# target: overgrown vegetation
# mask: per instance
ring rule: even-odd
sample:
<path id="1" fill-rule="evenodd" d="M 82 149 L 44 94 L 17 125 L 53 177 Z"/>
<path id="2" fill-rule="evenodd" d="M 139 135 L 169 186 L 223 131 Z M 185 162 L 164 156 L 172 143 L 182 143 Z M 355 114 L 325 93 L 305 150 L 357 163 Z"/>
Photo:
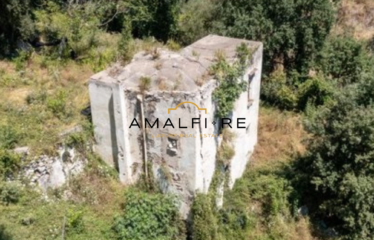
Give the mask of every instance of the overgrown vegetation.
<path id="1" fill-rule="evenodd" d="M 132 239 L 136 240 L 145 239 L 185 239 L 183 222 L 179 218 L 179 217 L 176 199 L 171 196 L 160 194 L 150 194 L 142 192 L 130 191 L 126 195 L 126 202 L 123 210 L 124 214 L 121 216 L 116 218 L 113 228 L 117 235 L 117 239 Z"/>
<path id="2" fill-rule="evenodd" d="M 244 74 L 247 65 L 251 58 L 251 52 L 247 45 L 243 43 L 236 50 L 237 57 L 237 61 L 233 63 L 228 63 L 225 57 L 222 53 L 216 53 L 216 63 L 212 66 L 210 70 L 214 75 L 218 82 L 218 86 L 213 93 L 213 99 L 217 102 L 217 107 L 216 116 L 219 118 L 224 118 L 229 116 L 232 111 L 234 107 L 235 101 L 239 98 L 240 94 L 244 92 L 247 88 L 247 81 L 244 80 Z"/>
<path id="3" fill-rule="evenodd" d="M 301 224 L 305 224 L 303 218 L 297 215 L 295 208 L 297 205 L 293 198 L 294 190 L 291 185 L 291 183 L 287 178 L 286 170 L 279 171 L 282 167 L 273 166 L 273 167 L 266 166 L 252 169 L 247 172 L 235 185 L 233 189 L 225 192 L 224 204 L 222 208 L 218 208 L 215 204 L 215 198 L 210 195 L 197 194 L 192 210 L 193 221 L 192 225 L 193 235 L 193 239 L 253 239 L 305 239 L 296 237 L 298 236 L 307 239 L 311 236 L 296 233 L 297 229 Z M 303 226 L 303 228 L 308 228 L 308 226 Z"/>
<path id="4" fill-rule="evenodd" d="M 298 177 L 304 185 L 305 193 L 305 198 L 315 210 L 315 214 L 319 217 L 325 219 L 329 226 L 334 227 L 343 239 L 370 239 L 373 228 L 373 222 L 370 217 L 374 207 L 371 200 L 373 179 L 371 170 L 372 166 L 373 126 L 372 118 L 373 112 L 372 102 L 373 98 L 372 92 L 374 79 L 370 76 L 361 78 L 360 83 L 349 86 L 334 96 L 334 102 L 328 105 L 320 107 L 317 111 L 309 113 L 309 117 L 306 126 L 313 135 L 309 145 L 307 154 L 300 159 L 297 163 L 301 173 Z"/>
<path id="5" fill-rule="evenodd" d="M 303 72 L 307 71 L 312 65 L 318 53 L 322 48 L 325 40 L 329 33 L 334 21 L 334 15 L 333 4 L 328 0 L 319 0 L 315 1 L 303 0 L 288 0 L 284 1 L 268 0 L 254 0 L 249 2 L 244 1 L 224 1 L 219 12 L 221 19 L 220 25 L 217 30 L 225 35 L 250 39 L 256 39 L 265 43 L 265 66 L 267 70 L 271 70 L 280 65 L 287 70 L 295 70 Z"/>

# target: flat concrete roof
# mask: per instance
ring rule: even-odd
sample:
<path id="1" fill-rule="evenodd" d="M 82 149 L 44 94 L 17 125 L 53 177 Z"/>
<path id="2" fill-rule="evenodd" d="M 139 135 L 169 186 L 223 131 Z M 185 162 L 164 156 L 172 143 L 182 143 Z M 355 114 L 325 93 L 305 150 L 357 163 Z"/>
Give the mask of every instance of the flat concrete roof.
<path id="1" fill-rule="evenodd" d="M 219 51 L 224 54 L 229 62 L 234 62 L 236 55 L 236 49 L 241 43 L 245 43 L 250 48 L 255 49 L 262 43 L 240 39 L 225 37 L 214 35 L 209 35 L 177 52 L 172 51 L 160 48 L 147 51 L 142 51 L 136 54 L 130 63 L 125 66 L 121 66 L 117 64 L 103 71 L 98 73 L 91 77 L 92 81 L 106 82 L 110 83 L 115 82 L 122 84 L 125 89 L 138 89 L 141 78 L 146 77 L 152 79 L 148 91 L 158 91 L 162 90 L 179 91 L 193 91 L 198 89 L 213 77 L 208 75 L 209 67 L 214 63 L 216 52 Z"/>

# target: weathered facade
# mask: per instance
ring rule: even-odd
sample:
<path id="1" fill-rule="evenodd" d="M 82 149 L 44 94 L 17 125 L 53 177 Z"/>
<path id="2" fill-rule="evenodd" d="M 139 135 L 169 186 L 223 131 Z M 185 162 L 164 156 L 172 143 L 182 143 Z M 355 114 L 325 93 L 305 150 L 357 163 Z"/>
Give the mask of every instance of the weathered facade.
<path id="1" fill-rule="evenodd" d="M 137 53 L 131 63 L 123 67 L 116 65 L 93 76 L 89 84 L 89 89 L 96 144 L 95 151 L 109 164 L 117 168 L 123 183 L 134 183 L 146 169 L 144 164 L 149 164 L 154 177 L 165 192 L 171 192 L 180 197 L 182 213 L 186 213 L 196 191 L 207 192 L 215 170 L 216 162 L 216 152 L 221 140 L 219 136 L 219 119 L 215 119 L 216 104 L 211 97 L 218 83 L 207 71 L 214 62 L 216 51 L 222 51 L 230 63 L 236 60 L 236 48 L 244 42 L 253 52 L 243 79 L 249 82 L 247 91 L 242 93 L 237 101 L 231 115 L 232 129 L 236 136 L 234 141 L 235 155 L 230 163 L 229 187 L 233 185 L 234 181 L 241 176 L 257 141 L 257 128 L 262 62 L 262 43 L 210 35 L 177 52 L 160 49 Z M 244 118 L 243 128 L 237 128 L 237 118 Z"/>

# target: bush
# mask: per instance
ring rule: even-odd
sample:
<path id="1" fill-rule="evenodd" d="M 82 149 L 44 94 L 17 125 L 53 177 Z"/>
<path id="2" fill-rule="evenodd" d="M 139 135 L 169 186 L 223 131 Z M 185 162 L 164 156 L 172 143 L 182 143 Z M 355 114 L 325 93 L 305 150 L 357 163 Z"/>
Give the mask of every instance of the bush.
<path id="1" fill-rule="evenodd" d="M 130 239 L 134 240 L 153 239 L 184 239 L 184 233 L 182 223 L 178 214 L 178 210 L 175 199 L 170 196 L 162 194 L 150 194 L 143 192 L 128 191 L 126 194 L 126 200 L 122 216 L 116 218 L 113 228 L 117 235 L 117 239 Z"/>
<path id="2" fill-rule="evenodd" d="M 145 92 L 143 91 L 148 91 L 150 89 L 151 85 L 151 78 L 149 77 L 141 77 L 139 80 L 139 87 L 140 91 Z"/>
<path id="3" fill-rule="evenodd" d="M 10 149 L 15 147 L 15 146 L 18 142 L 20 137 L 16 130 L 14 130 L 11 126 L 7 125 L 2 125 L 4 126 L 0 126 L 0 149 Z"/>
<path id="4" fill-rule="evenodd" d="M 123 24 L 123 28 L 121 32 L 121 38 L 118 44 L 118 50 L 122 59 L 122 60 L 127 61 L 131 60 L 132 56 L 131 45 L 132 41 L 132 37 L 131 32 L 132 28 L 131 21 L 129 20 L 125 20 Z"/>
<path id="5" fill-rule="evenodd" d="M 17 155 L 7 150 L 4 150 L 0 148 L 0 180 L 3 179 L 4 179 L 16 173 L 17 169 L 18 171 L 20 167 L 20 157 Z"/>
<path id="6" fill-rule="evenodd" d="M 27 95 L 26 100 L 27 104 L 44 104 L 47 98 L 47 92 L 44 90 L 40 90 L 42 91 L 33 92 Z"/>
<path id="7" fill-rule="evenodd" d="M 19 71 L 24 70 L 26 63 L 30 58 L 32 52 L 30 51 L 24 51 L 20 50 L 22 51 L 18 51 L 17 57 L 13 58 L 13 62 L 15 63 L 15 67 L 17 71 Z"/>
<path id="8" fill-rule="evenodd" d="M 193 204 L 191 208 L 192 222 L 192 239 L 197 240 L 213 240 L 217 239 L 217 231 L 218 229 L 216 212 L 214 211 L 215 207 L 211 198 L 211 196 L 203 194 L 197 194 L 194 200 Z"/>
<path id="9" fill-rule="evenodd" d="M 91 122 L 85 121 L 82 126 L 82 131 L 72 133 L 66 138 L 65 143 L 67 146 L 72 147 L 79 151 L 81 153 L 86 153 L 87 147 L 91 144 L 93 143 L 94 139 L 93 130 L 93 126 Z"/>
<path id="10" fill-rule="evenodd" d="M 54 115 L 60 119 L 62 119 L 66 117 L 68 113 L 67 110 L 66 98 L 66 94 L 64 91 L 60 90 L 53 96 L 48 97 L 46 102 L 48 110 L 50 110 Z"/>
<path id="11" fill-rule="evenodd" d="M 67 217 L 66 230 L 68 234 L 79 234 L 84 232 L 84 225 L 83 216 L 84 212 L 80 210 L 69 210 L 67 214 Z"/>
<path id="12" fill-rule="evenodd" d="M 4 203 L 6 205 L 13 204 L 18 202 L 22 194 L 21 193 L 21 188 L 17 183 L 9 182 L 2 182 L 4 183 L 0 183 L 0 202 Z"/>
<path id="13" fill-rule="evenodd" d="M 277 105 L 280 109 L 294 109 L 297 105 L 298 102 L 297 87 L 298 78 L 292 77 L 287 76 L 284 72 L 280 71 L 274 71 L 269 77 L 264 79 L 262 86 L 262 90 L 261 94 L 264 100 L 265 100 L 269 103 Z"/>
<path id="14" fill-rule="evenodd" d="M 229 166 L 231 160 L 234 156 L 235 154 L 235 150 L 233 146 L 233 142 L 236 137 L 235 134 L 228 129 L 224 128 L 222 132 L 222 140 L 221 144 L 217 150 L 217 154 L 216 156 L 217 160 L 217 165 L 220 166 L 225 167 Z"/>
<path id="15" fill-rule="evenodd" d="M 331 98 L 337 86 L 333 80 L 327 81 L 323 76 L 319 75 L 311 77 L 305 77 L 296 72 L 292 72 L 288 74 L 281 71 L 275 71 L 268 78 L 264 79 L 261 96 L 269 103 L 277 105 L 280 109 L 295 110 L 305 110 L 307 106 L 318 106 L 327 103 Z"/>
<path id="16" fill-rule="evenodd" d="M 299 86 L 298 91 L 298 109 L 305 110 L 308 105 L 314 106 L 318 106 L 323 105 L 332 100 L 333 94 L 335 90 L 334 88 L 335 84 L 331 81 L 327 82 L 325 78 L 321 76 L 316 76 L 308 79 Z"/>
<path id="17" fill-rule="evenodd" d="M 235 102 L 239 98 L 242 93 L 246 91 L 247 86 L 247 82 L 243 78 L 246 66 L 247 60 L 251 59 L 251 53 L 247 46 L 243 43 L 236 48 L 236 56 L 237 60 L 232 64 L 231 64 L 225 59 L 223 55 L 218 52 L 216 55 L 216 60 L 215 64 L 211 66 L 210 71 L 215 74 L 214 77 L 218 80 L 219 86 L 213 91 L 213 100 L 215 100 L 217 105 L 216 118 L 226 118 L 233 111 Z"/>
<path id="18" fill-rule="evenodd" d="M 372 62 L 368 54 L 368 50 L 366 44 L 363 43 L 356 40 L 351 37 L 343 36 L 336 36 L 330 38 L 326 43 L 323 50 L 321 52 L 319 63 L 320 68 L 321 68 L 326 76 L 336 79 L 338 79 L 340 84 L 344 85 L 358 81 L 360 76 L 363 72 L 367 72 L 372 66 Z"/>
<path id="19" fill-rule="evenodd" d="M 292 226 L 293 220 L 290 210 L 292 206 L 289 202 L 291 194 L 294 191 L 282 170 L 278 165 L 279 173 L 273 169 L 266 167 L 249 170 L 242 178 L 237 180 L 233 189 L 225 193 L 225 200 L 223 208 L 219 211 L 219 231 L 220 239 L 257 239 L 258 235 L 255 234 L 254 228 L 261 228 L 262 235 L 262 239 L 289 239 L 286 232 L 285 225 Z M 278 219 L 282 219 L 283 225 Z"/>
<path id="20" fill-rule="evenodd" d="M 232 190 L 225 190 L 224 201 L 223 207 L 219 209 L 216 206 L 216 196 L 210 192 L 208 195 L 202 194 L 197 194 L 191 209 L 192 222 L 191 229 L 192 239 L 217 239 L 221 240 L 258 239 L 289 239 L 286 232 L 285 225 L 292 225 L 294 220 L 291 213 L 293 205 L 289 202 L 294 191 L 283 169 L 278 172 L 267 167 L 249 170 L 241 179 L 238 179 Z M 255 228 L 261 229 L 261 235 Z"/>
<path id="21" fill-rule="evenodd" d="M 374 163 L 374 109 L 372 104 L 374 80 L 372 76 L 369 78 L 364 78 L 360 84 L 351 85 L 334 95 L 334 101 L 327 105 L 319 108 L 308 116 L 306 123 L 306 128 L 313 137 L 308 146 L 308 153 L 297 162 L 297 167 L 300 171 L 298 182 L 306 183 L 302 187 L 305 192 L 304 196 L 306 202 L 310 203 L 312 209 L 316 209 L 316 213 L 323 218 L 329 227 L 334 227 L 339 233 L 343 239 L 371 239 L 374 232 L 374 203 L 373 199 L 374 187 L 374 179 L 373 175 Z"/>

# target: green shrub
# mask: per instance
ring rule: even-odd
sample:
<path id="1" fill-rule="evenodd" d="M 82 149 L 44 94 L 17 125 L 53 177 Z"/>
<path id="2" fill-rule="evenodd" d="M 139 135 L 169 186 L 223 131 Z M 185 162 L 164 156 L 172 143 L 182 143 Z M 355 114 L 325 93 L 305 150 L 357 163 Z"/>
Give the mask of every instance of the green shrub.
<path id="1" fill-rule="evenodd" d="M 10 176 L 16 173 L 17 169 L 18 171 L 20 167 L 20 157 L 16 154 L 12 153 L 11 151 L 5 150 L 4 150 L 0 148 L 0 180 Z"/>
<path id="2" fill-rule="evenodd" d="M 192 222 L 192 239 L 197 240 L 213 240 L 217 239 L 217 231 L 218 229 L 216 211 L 212 199 L 210 195 L 200 194 L 196 194 L 193 204 L 191 208 Z"/>
<path id="3" fill-rule="evenodd" d="M 220 236 L 216 239 L 229 240 L 238 240 L 243 239 L 241 240 L 249 239 L 249 231 L 253 231 L 256 220 L 255 216 L 251 216 L 248 212 L 246 212 L 244 208 L 242 209 L 231 206 L 233 207 L 224 208 L 220 209 L 218 213 L 218 223 L 219 221 L 218 236 Z"/>
<path id="4" fill-rule="evenodd" d="M 121 32 L 121 36 L 120 40 L 118 44 L 118 50 L 122 59 L 122 60 L 127 61 L 131 60 L 133 54 L 131 49 L 132 39 L 131 31 L 132 29 L 131 21 L 127 19 L 125 19 L 123 24 L 123 28 Z"/>
<path id="5" fill-rule="evenodd" d="M 16 70 L 19 71 L 23 70 L 25 67 L 27 61 L 31 56 L 32 51 L 18 51 L 18 55 L 17 57 L 13 59 L 13 61 L 15 64 Z"/>
<path id="6" fill-rule="evenodd" d="M 234 105 L 236 101 L 242 93 L 246 91 L 247 86 L 247 82 L 243 78 L 246 64 L 246 60 L 251 59 L 251 53 L 249 48 L 244 44 L 242 44 L 236 48 L 236 56 L 238 60 L 232 64 L 228 62 L 220 52 L 216 52 L 216 63 L 211 66 L 210 72 L 214 73 L 215 77 L 218 81 L 219 85 L 213 92 L 213 99 L 216 101 L 217 105 L 216 117 L 221 118 L 225 118 L 229 116 L 230 112 L 234 109 Z"/>
<path id="7" fill-rule="evenodd" d="M 93 126 L 91 122 L 85 121 L 82 126 L 82 131 L 76 132 L 71 134 L 67 137 L 65 141 L 66 145 L 70 147 L 74 147 L 77 150 L 82 153 L 85 153 L 86 150 L 89 145 L 93 143 L 94 136 L 93 135 Z"/>
<path id="8" fill-rule="evenodd" d="M 67 108 L 66 97 L 67 95 L 65 91 L 61 90 L 54 95 L 48 97 L 46 102 L 48 110 L 50 110 L 54 115 L 60 119 L 62 119 L 66 117 L 68 113 Z"/>
<path id="9" fill-rule="evenodd" d="M 139 87 L 140 91 L 145 92 L 143 91 L 148 91 L 150 89 L 151 85 L 151 78 L 149 77 L 141 77 L 139 80 Z"/>
<path id="10" fill-rule="evenodd" d="M 291 186 L 291 182 L 287 179 L 286 175 L 282 170 L 278 172 L 274 170 L 280 167 L 273 169 L 266 167 L 248 170 L 243 177 L 237 180 L 233 188 L 225 190 L 223 207 L 219 209 L 216 206 L 216 195 L 211 193 L 207 194 L 197 194 L 191 209 L 191 233 L 192 239 L 217 239 L 221 240 L 270 239 L 289 239 L 284 232 L 287 230 L 284 226 L 288 224 L 291 226 L 294 220 L 291 213 L 291 210 L 293 206 L 290 202 L 294 190 Z M 261 234 L 255 231 L 257 227 L 261 229 Z"/>
<path id="11" fill-rule="evenodd" d="M 8 230 L 3 226 L 5 225 L 0 225 L 0 239 L 7 240 L 12 240 L 13 238 L 12 234 L 10 234 Z"/>
<path id="12" fill-rule="evenodd" d="M 14 204 L 18 202 L 19 201 L 22 194 L 22 190 L 19 184 L 11 182 L 4 182 L 0 183 L 0 202 L 4 203 L 5 205 Z"/>
<path id="13" fill-rule="evenodd" d="M 39 91 L 33 92 L 27 95 L 26 100 L 27 104 L 44 104 L 47 98 L 47 92 L 44 90 Z"/>
<path id="14" fill-rule="evenodd" d="M 228 166 L 232 158 L 234 157 L 235 153 L 235 149 L 233 148 L 233 144 L 232 144 L 236 136 L 235 135 L 235 134 L 228 129 L 223 129 L 222 134 L 222 142 L 218 149 L 217 150 L 217 163 L 221 164 L 224 166 Z"/>
<path id="15" fill-rule="evenodd" d="M 331 98 L 337 87 L 333 80 L 327 81 L 325 77 L 319 75 L 312 77 L 305 77 L 296 72 L 292 72 L 288 74 L 281 71 L 274 71 L 269 77 L 264 79 L 262 90 L 262 98 L 268 102 L 275 105 L 282 109 L 293 110 L 299 110 L 303 111 L 308 106 L 318 106 L 327 103 Z"/>
<path id="16" fill-rule="evenodd" d="M 0 126 L 0 149 L 10 149 L 15 147 L 15 146 L 18 142 L 20 137 L 17 131 L 9 125 L 4 125 Z"/>
<path id="17" fill-rule="evenodd" d="M 342 36 L 334 36 L 329 39 L 321 52 L 319 62 L 319 66 L 327 77 L 330 77 L 338 80 L 341 85 L 352 83 L 358 81 L 360 76 L 363 72 L 367 72 L 373 66 L 373 62 L 370 58 L 366 44 L 362 42 L 356 40 L 352 37 Z"/>
<path id="18" fill-rule="evenodd" d="M 289 202 L 290 195 L 293 191 L 289 181 L 282 173 L 278 173 L 274 170 L 268 167 L 255 169 L 246 172 L 242 178 L 237 180 L 233 189 L 225 192 L 224 206 L 219 212 L 219 239 L 250 239 L 251 234 L 256 226 L 263 224 L 262 227 L 263 228 L 261 237 L 265 239 L 288 239 L 283 235 L 279 235 L 275 228 L 283 227 L 277 219 L 282 218 L 285 224 L 292 224 L 293 219 L 290 212 L 291 206 Z"/>
<path id="19" fill-rule="evenodd" d="M 116 218 L 113 228 L 117 235 L 117 239 L 130 239 L 134 240 L 153 239 L 183 239 L 184 235 L 182 223 L 178 214 L 178 208 L 175 199 L 170 196 L 162 194 L 151 194 L 143 192 L 137 192 L 129 190 L 126 194 L 124 210 L 122 215 Z"/>
<path id="20" fill-rule="evenodd" d="M 67 217 L 66 230 L 68 234 L 79 234 L 84 232 L 85 230 L 83 218 L 84 212 L 81 210 L 74 210 L 70 209 L 67 214 Z"/>
<path id="21" fill-rule="evenodd" d="M 96 13 L 97 7 L 95 3 L 90 2 L 83 4 L 69 4 L 69 10 L 66 9 L 53 1 L 47 1 L 47 3 L 40 9 L 34 12 L 36 17 L 36 24 L 38 31 L 45 35 L 49 41 L 54 41 L 57 39 L 67 38 L 68 42 L 68 46 L 72 48 L 76 55 L 79 56 L 86 54 L 92 47 L 96 45 L 96 41 L 97 33 L 101 30 L 98 28 L 100 21 Z M 61 56 L 70 57 L 69 53 L 66 52 Z M 56 54 L 58 54 L 59 49 L 56 48 Z"/>
<path id="22" fill-rule="evenodd" d="M 262 90 L 261 94 L 263 99 L 270 103 L 275 105 L 282 109 L 293 109 L 297 107 L 298 101 L 297 87 L 298 77 L 293 77 L 287 76 L 285 72 L 279 71 L 274 71 L 269 77 L 264 79 L 262 86 Z"/>
<path id="23" fill-rule="evenodd" d="M 181 50 L 181 45 L 179 44 L 175 41 L 171 39 L 169 40 L 168 40 L 166 45 L 168 49 L 172 50 L 173 51 L 177 51 Z"/>
<path id="24" fill-rule="evenodd" d="M 333 94 L 336 89 L 334 89 L 334 85 L 332 81 L 327 82 L 325 78 L 320 76 L 316 76 L 308 79 L 304 82 L 298 87 L 298 109 L 303 110 L 309 105 L 316 106 L 324 105 L 332 99 Z"/>

